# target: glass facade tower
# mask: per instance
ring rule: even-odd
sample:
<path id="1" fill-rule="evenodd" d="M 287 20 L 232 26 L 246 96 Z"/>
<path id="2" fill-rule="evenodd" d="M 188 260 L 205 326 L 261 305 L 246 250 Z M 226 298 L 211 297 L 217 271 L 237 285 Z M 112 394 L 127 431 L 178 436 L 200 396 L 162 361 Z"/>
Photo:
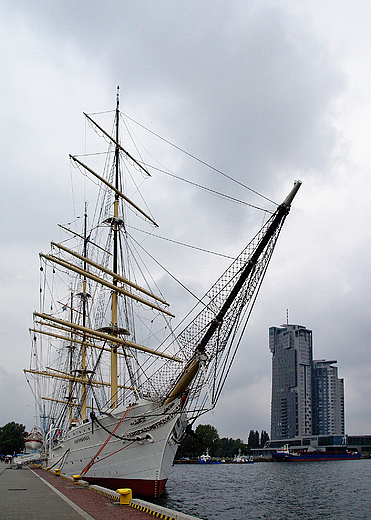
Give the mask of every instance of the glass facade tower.
<path id="1" fill-rule="evenodd" d="M 338 371 L 337 367 L 331 366 L 337 362 L 335 361 L 318 360 L 313 362 L 313 392 L 312 396 L 313 422 L 313 434 L 317 435 L 345 435 L 344 407 L 344 383 L 343 379 L 338 378 Z"/>
<path id="2" fill-rule="evenodd" d="M 312 408 L 311 404 L 312 398 L 312 332 L 302 325 L 291 325 L 287 324 L 280 327 L 270 327 L 269 332 L 269 345 L 272 356 L 272 388 L 271 411 L 271 439 L 281 439 L 312 434 Z"/>
<path id="3" fill-rule="evenodd" d="M 270 327 L 269 332 L 269 347 L 272 354 L 272 385 L 271 408 L 271 440 L 290 439 L 298 436 L 315 435 L 344 435 L 344 391 L 343 380 L 337 377 L 337 367 L 331 366 L 337 361 L 329 361 L 323 360 L 313 361 L 312 331 L 301 325 L 286 324 L 279 327 Z"/>

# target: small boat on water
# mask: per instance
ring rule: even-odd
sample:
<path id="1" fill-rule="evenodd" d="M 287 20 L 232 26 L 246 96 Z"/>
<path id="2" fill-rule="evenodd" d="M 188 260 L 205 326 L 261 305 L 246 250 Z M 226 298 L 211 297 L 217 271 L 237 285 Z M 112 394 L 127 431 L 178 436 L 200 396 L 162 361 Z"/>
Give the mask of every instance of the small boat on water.
<path id="1" fill-rule="evenodd" d="M 205 454 L 202 454 L 202 455 L 198 457 L 198 463 L 203 464 L 221 464 L 222 462 L 221 460 L 217 460 L 213 459 L 212 458 L 209 453 L 209 450 L 207 449 Z"/>
<path id="2" fill-rule="evenodd" d="M 85 114 L 88 125 L 108 143 L 108 151 L 70 156 L 72 165 L 92 182 L 87 185 L 94 190 L 79 217 L 61 226 L 61 241 L 52 242 L 48 254 L 40 253 L 40 310 L 35 312 L 31 335 L 31 366 L 24 372 L 37 402 L 44 440 L 43 453 L 47 466 L 69 475 L 79 475 L 89 483 L 115 489 L 129 486 L 135 495 L 158 497 L 164 490 L 179 444 L 198 417 L 215 407 L 222 391 L 281 230 L 301 182 L 297 180 L 282 204 L 278 205 L 254 237 L 203 297 L 195 297 L 196 304 L 183 321 L 173 324 L 174 315 L 159 287 L 169 273 L 144 247 L 158 225 L 147 206 L 143 207 L 139 185 L 150 176 L 151 167 L 138 153 L 138 143 L 122 145 L 121 129 L 127 129 L 127 143 L 133 137 L 128 119 L 120 112 L 118 92 L 111 133 L 89 115 Z M 144 264 L 147 258 L 152 266 Z M 34 438 L 28 442 L 39 442 Z"/>
<path id="3" fill-rule="evenodd" d="M 241 452 L 241 450 L 240 448 L 238 454 L 234 456 L 234 459 L 230 462 L 234 463 L 241 464 L 251 463 L 254 463 L 254 460 L 252 456 L 243 455 Z"/>
<path id="4" fill-rule="evenodd" d="M 274 453 L 272 453 L 272 459 L 276 462 L 297 462 L 341 460 L 355 460 L 360 459 L 360 453 L 356 451 L 352 451 L 338 448 L 333 450 L 323 449 L 317 449 L 310 446 L 304 450 L 300 450 L 290 449 L 288 445 L 283 446 L 285 447 L 279 449 Z"/>

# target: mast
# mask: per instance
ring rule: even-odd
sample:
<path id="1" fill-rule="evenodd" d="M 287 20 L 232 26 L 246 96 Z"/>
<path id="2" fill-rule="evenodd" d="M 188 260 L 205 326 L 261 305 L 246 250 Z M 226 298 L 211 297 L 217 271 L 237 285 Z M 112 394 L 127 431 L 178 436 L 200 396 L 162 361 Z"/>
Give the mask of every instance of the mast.
<path id="1" fill-rule="evenodd" d="M 121 233 L 128 239 L 125 220 L 127 207 L 156 227 L 156 222 L 123 193 L 127 178 L 121 170 L 121 160 L 132 162 L 144 172 L 148 173 L 143 165 L 132 157 L 120 144 L 122 129 L 120 125 L 119 87 L 117 87 L 116 106 L 114 117 L 114 130 L 108 134 L 89 117 L 85 116 L 110 140 L 109 153 L 114 155 L 106 163 L 102 176 L 96 173 L 76 157 L 70 156 L 84 175 L 89 174 L 103 186 L 101 193 L 103 200 L 97 228 L 92 226 L 92 236 L 98 227 L 106 225 L 111 245 L 103 248 L 97 231 L 97 244 L 91 241 L 88 229 L 87 202 L 85 206 L 83 234 L 79 235 L 68 228 L 62 228 L 73 235 L 73 244 L 79 238 L 77 250 L 52 242 L 51 254 L 40 256 L 66 275 L 77 274 L 76 280 L 79 290 L 70 295 L 71 309 L 68 322 L 65 314 L 51 307 L 51 314 L 35 313 L 37 328 L 30 330 L 62 341 L 69 358 L 63 357 L 63 372 L 49 362 L 42 369 L 25 371 L 45 379 L 54 378 L 60 381 L 63 394 L 55 394 L 56 399 L 48 396 L 42 398 L 54 403 L 65 404 L 63 411 L 63 426 L 71 425 L 77 410 L 81 413 L 81 422 L 87 420 L 87 394 L 94 392 L 98 408 L 101 400 L 113 410 L 129 395 L 141 396 L 165 405 L 182 396 L 182 409 L 188 413 L 188 418 L 205 412 L 207 396 L 212 409 L 216 402 L 234 357 L 281 229 L 301 182 L 297 181 L 287 197 L 244 250 L 233 262 L 201 300 L 202 308 L 181 333 L 175 337 L 174 331 L 158 345 L 156 333 L 161 330 L 157 324 L 147 329 L 152 336 L 145 335 L 143 346 L 127 339 L 136 340 L 133 327 L 137 320 L 143 317 L 142 311 L 137 315 L 132 303 L 170 317 L 174 316 L 165 307 L 170 306 L 164 299 L 124 277 L 132 271 L 125 251 L 121 251 Z M 126 365 L 129 386 L 119 385 L 118 371 Z M 96 322 L 89 317 L 94 309 L 98 312 Z M 152 338 L 156 338 L 158 348 L 152 348 Z M 94 247 L 98 247 L 101 252 L 91 254 Z M 124 314 L 119 320 L 118 312 L 122 307 Z M 213 379 L 218 382 L 209 387 L 208 382 Z M 118 303 L 120 295 L 124 300 L 122 305 Z M 146 361 L 137 368 L 144 356 Z M 173 354 L 166 353 L 171 346 Z M 39 367 L 40 363 L 36 358 L 35 365 Z"/>
<path id="2" fill-rule="evenodd" d="M 82 337 L 81 356 L 81 376 L 83 381 L 81 387 L 81 410 L 82 422 L 86 421 L 87 415 L 86 390 L 86 383 L 87 379 L 86 374 L 86 342 L 87 340 L 85 332 Z M 87 307 L 87 279 L 84 275 L 83 281 L 82 304 L 83 304 L 82 315 L 82 323 L 84 328 L 86 327 Z M 84 223 L 84 257 L 87 257 L 87 205 L 85 202 Z M 84 271 L 86 271 L 87 266 L 84 260 Z"/>
<path id="3" fill-rule="evenodd" d="M 113 231 L 113 273 L 118 274 L 118 249 L 119 211 L 119 196 L 116 190 L 115 193 L 114 208 Z M 117 344 L 111 344 L 111 408 L 113 409 L 117 407 L 117 400 L 118 384 L 117 379 L 118 375 L 117 370 Z M 115 188 L 119 191 L 119 176 L 120 172 L 119 157 L 120 159 L 119 150 L 119 87 L 117 87 L 116 119 L 115 170 Z M 112 290 L 111 313 L 111 321 L 112 335 L 117 336 L 118 325 L 117 324 L 118 294 L 117 290 Z M 115 276 L 113 279 L 113 285 L 117 286 L 118 280 Z"/>
<path id="4" fill-rule="evenodd" d="M 301 181 L 295 181 L 294 186 L 284 201 L 277 209 L 269 221 L 254 250 L 249 258 L 236 274 L 234 283 L 227 297 L 206 327 L 202 326 L 204 331 L 197 341 L 193 356 L 192 356 L 166 396 L 163 404 L 168 404 L 178 397 L 183 394 L 195 379 L 201 366 L 202 368 L 208 360 L 207 349 L 209 344 L 216 335 L 217 331 L 221 331 L 225 324 L 226 334 L 226 342 L 231 332 L 229 322 L 235 323 L 243 308 L 247 303 L 247 299 L 244 297 L 245 302 L 239 307 L 239 310 L 235 309 L 234 317 L 230 315 L 230 311 L 242 292 L 246 282 L 251 276 L 255 276 L 254 284 L 257 292 L 259 290 L 262 279 L 264 276 L 266 268 L 255 273 L 257 265 L 266 257 L 265 264 L 267 266 L 271 257 L 280 230 L 290 210 L 291 203 L 301 185 Z M 217 293 L 222 292 L 223 287 L 219 285 Z M 209 312 L 206 308 L 204 312 Z"/>
<path id="5" fill-rule="evenodd" d="M 273 219 L 249 261 L 242 271 L 239 278 L 236 283 L 225 302 L 209 326 L 209 327 L 204 336 L 196 348 L 196 352 L 200 354 L 204 354 L 206 346 L 216 330 L 221 324 L 227 312 L 243 286 L 244 283 L 254 268 L 269 242 L 276 232 L 276 231 L 283 223 L 290 210 L 291 203 L 301 184 L 301 181 L 296 181 L 290 193 L 283 203 L 277 208 Z"/>
<path id="6" fill-rule="evenodd" d="M 69 426 L 71 427 L 73 416 L 73 383 L 70 379 L 69 384 L 68 404 L 69 410 Z M 72 328 L 70 334 L 69 357 L 69 371 L 72 376 L 73 369 L 73 352 L 74 348 L 73 335 L 73 330 Z M 73 292 L 71 287 L 71 292 L 70 297 L 71 295 L 70 317 L 72 323 L 74 318 L 73 313 Z"/>

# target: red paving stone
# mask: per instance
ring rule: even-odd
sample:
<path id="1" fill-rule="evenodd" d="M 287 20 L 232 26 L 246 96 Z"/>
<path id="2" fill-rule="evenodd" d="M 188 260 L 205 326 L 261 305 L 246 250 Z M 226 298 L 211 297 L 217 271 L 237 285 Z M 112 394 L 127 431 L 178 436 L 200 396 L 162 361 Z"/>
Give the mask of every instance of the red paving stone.
<path id="1" fill-rule="evenodd" d="M 62 477 L 57 477 L 52 473 L 42 469 L 32 467 L 33 471 L 63 494 L 65 496 L 91 516 L 96 520 L 153 520 L 154 516 L 148 513 L 141 511 L 130 506 L 120 506 L 118 502 L 103 495 L 93 490 L 75 484 L 71 481 Z"/>

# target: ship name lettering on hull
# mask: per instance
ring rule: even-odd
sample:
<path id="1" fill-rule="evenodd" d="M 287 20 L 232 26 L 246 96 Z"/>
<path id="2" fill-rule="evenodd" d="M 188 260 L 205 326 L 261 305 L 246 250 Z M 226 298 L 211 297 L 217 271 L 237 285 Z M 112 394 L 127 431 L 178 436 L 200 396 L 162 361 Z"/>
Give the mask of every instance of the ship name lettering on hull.
<path id="1" fill-rule="evenodd" d="M 84 442 L 85 441 L 90 440 L 90 436 L 87 435 L 87 436 L 82 437 L 78 439 L 75 439 L 74 442 L 76 444 L 80 442 Z"/>

